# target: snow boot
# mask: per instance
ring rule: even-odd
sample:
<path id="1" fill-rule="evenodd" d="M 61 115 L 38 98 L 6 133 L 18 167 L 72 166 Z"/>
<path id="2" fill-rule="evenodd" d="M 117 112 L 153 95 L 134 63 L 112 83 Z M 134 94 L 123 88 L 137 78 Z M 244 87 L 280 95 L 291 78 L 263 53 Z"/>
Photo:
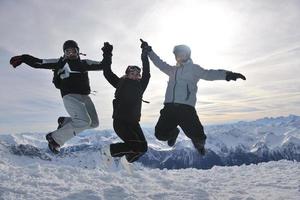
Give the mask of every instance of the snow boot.
<path id="1" fill-rule="evenodd" d="M 177 128 L 173 131 L 171 132 L 175 132 L 174 136 L 170 139 L 167 141 L 169 147 L 170 146 L 171 147 L 175 145 L 177 138 L 179 134 L 180 130 L 176 127 Z"/>
<path id="2" fill-rule="evenodd" d="M 46 135 L 46 139 L 48 142 L 48 146 L 51 151 L 55 154 L 58 154 L 60 151 L 60 145 L 56 143 L 52 137 L 52 132 L 51 132 Z"/>

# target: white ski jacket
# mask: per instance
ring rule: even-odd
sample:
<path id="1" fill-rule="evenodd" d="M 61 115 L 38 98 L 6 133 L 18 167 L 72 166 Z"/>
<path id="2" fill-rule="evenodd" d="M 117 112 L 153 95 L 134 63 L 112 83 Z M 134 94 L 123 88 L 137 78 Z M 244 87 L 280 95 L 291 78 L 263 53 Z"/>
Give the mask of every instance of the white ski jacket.
<path id="1" fill-rule="evenodd" d="M 154 51 L 149 52 L 149 57 L 155 66 L 159 68 L 163 72 L 169 76 L 168 86 L 165 95 L 165 99 L 164 103 L 176 103 L 189 105 L 194 107 L 196 103 L 196 96 L 198 88 L 197 89 L 197 84 L 200 79 L 211 81 L 216 80 L 225 80 L 226 76 L 226 70 L 210 70 L 204 69 L 198 65 L 194 64 L 191 59 L 185 63 L 180 66 L 172 66 L 160 59 Z"/>

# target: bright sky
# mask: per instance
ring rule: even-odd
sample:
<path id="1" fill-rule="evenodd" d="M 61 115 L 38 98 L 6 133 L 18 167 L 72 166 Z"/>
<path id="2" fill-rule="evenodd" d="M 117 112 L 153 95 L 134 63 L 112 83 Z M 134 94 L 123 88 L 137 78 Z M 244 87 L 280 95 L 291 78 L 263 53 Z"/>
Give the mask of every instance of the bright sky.
<path id="1" fill-rule="evenodd" d="M 56 128 L 57 116 L 66 115 L 59 92 L 51 82 L 53 73 L 48 70 L 37 70 L 24 65 L 14 70 L 8 63 L 11 56 L 27 53 L 40 58 L 59 58 L 62 54 L 62 45 L 65 40 L 72 39 L 77 41 L 82 52 L 87 54 L 86 58 L 94 60 L 102 60 L 101 48 L 104 42 L 108 41 L 114 45 L 112 69 L 119 75 L 123 75 L 127 65 L 141 65 L 139 37 L 145 39 L 161 57 L 170 64 L 175 64 L 172 48 L 177 44 L 187 44 L 192 48 L 192 60 L 206 69 L 224 69 L 242 73 L 246 76 L 248 80 L 235 82 L 219 81 L 212 82 L 201 80 L 198 84 L 198 99 L 196 107 L 200 120 L 204 125 L 254 119 L 265 117 L 294 114 L 300 115 L 300 14 L 300 0 L 242 0 L 154 0 L 150 1 L 144 0 L 92 0 L 82 1 L 76 0 L 62 1 L 58 0 L 48 1 L 29 0 L 25 1 L 12 0 L 6 1 L 0 0 L 0 89 L 1 93 L 0 110 L 0 133 L 31 132 L 47 132 Z M 160 110 L 163 106 L 164 95 L 168 78 L 151 63 L 151 80 L 143 98 L 152 103 L 143 105 L 141 126 L 154 126 L 158 119 Z M 97 91 L 92 97 L 100 118 L 100 129 L 112 128 L 112 102 L 114 90 L 106 81 L 101 72 L 90 72 L 91 89 Z"/>

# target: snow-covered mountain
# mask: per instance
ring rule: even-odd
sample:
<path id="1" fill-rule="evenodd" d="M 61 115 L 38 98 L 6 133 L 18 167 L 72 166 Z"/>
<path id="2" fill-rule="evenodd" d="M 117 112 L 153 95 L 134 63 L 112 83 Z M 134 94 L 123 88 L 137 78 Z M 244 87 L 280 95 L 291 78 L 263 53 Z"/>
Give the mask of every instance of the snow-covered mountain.
<path id="1" fill-rule="evenodd" d="M 227 166 L 257 163 L 269 161 L 275 161 L 283 159 L 300 161 L 300 116 L 291 115 L 287 117 L 265 118 L 250 122 L 238 122 L 238 123 L 205 127 L 205 131 L 208 137 L 206 146 L 208 150 L 206 155 L 202 157 L 195 151 L 190 140 L 181 133 L 174 148 L 169 148 L 164 144 L 156 142 L 151 138 L 150 147 L 152 147 L 148 152 L 141 160 L 144 165 L 152 167 L 174 169 L 186 168 L 191 167 L 196 168 L 207 169 L 213 167 L 214 165 Z"/>
<path id="2" fill-rule="evenodd" d="M 156 140 L 153 133 L 154 129 L 144 129 L 145 134 L 149 144 L 149 151 L 138 161 L 147 167 L 154 168 L 180 169 L 185 168 L 209 169 L 215 166 L 229 166 L 264 162 L 269 161 L 275 161 L 283 159 L 300 161 L 300 116 L 291 115 L 287 117 L 267 118 L 249 122 L 238 122 L 238 123 L 205 127 L 205 131 L 208 137 L 207 142 L 207 154 L 204 156 L 200 156 L 193 146 L 190 140 L 181 132 L 174 147 L 170 148 L 163 142 Z M 65 159 L 76 157 L 80 159 L 74 162 L 84 163 L 88 167 L 95 166 L 92 163 L 86 164 L 86 159 L 94 159 L 84 155 L 96 154 L 103 146 L 119 140 L 113 130 L 103 130 L 99 131 L 91 130 L 82 133 L 66 144 L 59 155 L 55 156 L 51 154 L 47 148 L 47 144 L 44 138 L 44 134 L 27 133 L 10 135 L 0 135 L 0 143 L 1 151 L 7 151 L 15 155 L 23 155 L 33 157 L 37 157 L 45 161 L 58 160 L 68 163 L 71 163 Z"/>

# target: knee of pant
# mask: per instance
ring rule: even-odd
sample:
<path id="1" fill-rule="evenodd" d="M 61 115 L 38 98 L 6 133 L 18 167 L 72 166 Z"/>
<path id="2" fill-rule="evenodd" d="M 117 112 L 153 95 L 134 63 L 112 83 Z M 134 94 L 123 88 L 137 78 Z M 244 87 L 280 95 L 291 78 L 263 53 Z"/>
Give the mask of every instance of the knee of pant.
<path id="1" fill-rule="evenodd" d="M 95 121 L 92 121 L 90 126 L 92 127 L 90 128 L 97 128 L 99 125 L 99 121 L 98 120 L 94 120 Z"/>
<path id="2" fill-rule="evenodd" d="M 92 122 L 90 118 L 85 118 L 87 119 L 77 119 L 72 121 L 78 126 L 76 127 L 82 128 L 86 128 L 86 129 L 90 127 Z"/>

